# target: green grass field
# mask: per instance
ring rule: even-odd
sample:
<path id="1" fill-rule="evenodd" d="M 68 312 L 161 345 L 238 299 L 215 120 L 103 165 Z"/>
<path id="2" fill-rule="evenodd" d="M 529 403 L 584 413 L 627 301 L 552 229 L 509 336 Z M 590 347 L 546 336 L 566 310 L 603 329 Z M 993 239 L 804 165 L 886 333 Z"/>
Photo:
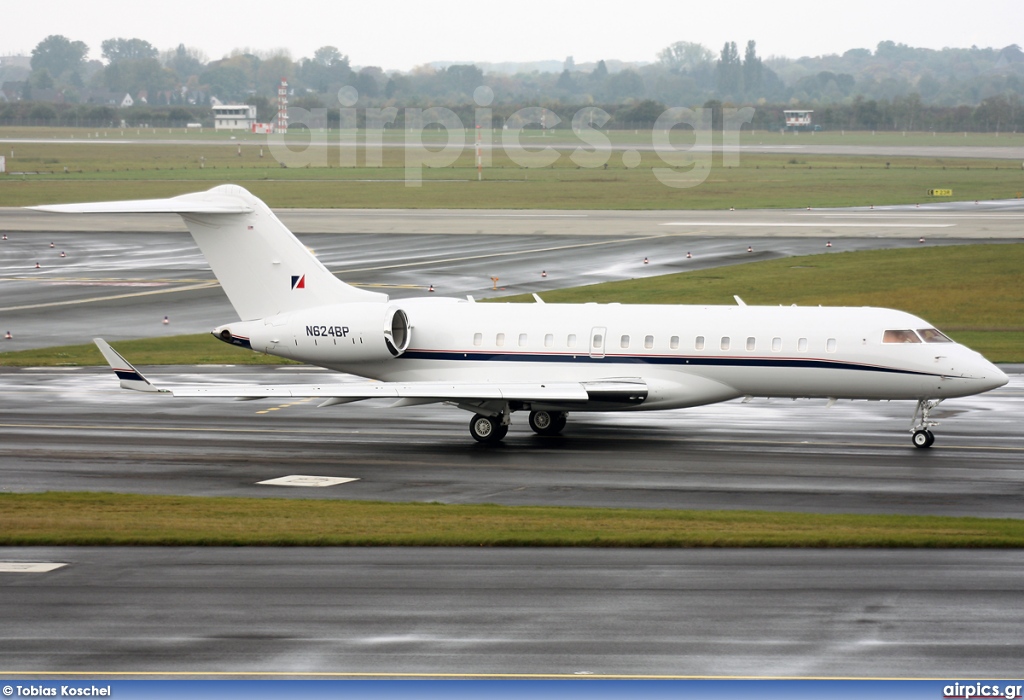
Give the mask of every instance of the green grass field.
<path id="1" fill-rule="evenodd" d="M 0 546 L 71 545 L 265 546 L 682 547 L 900 547 L 1015 548 L 1024 546 L 1024 520 L 880 515 L 830 515 L 737 511 L 701 511 L 383 503 L 323 500 L 215 498 L 94 493 L 4 494 L 0 494 Z"/>
<path id="2" fill-rule="evenodd" d="M 535 153 L 513 159 L 504 149 L 495 149 L 492 162 L 478 183 L 473 149 L 470 141 L 453 162 L 441 153 L 423 154 L 424 167 L 407 170 L 408 152 L 383 142 L 379 164 L 368 165 L 365 148 L 352 153 L 355 165 L 342 167 L 342 153 L 334 136 L 315 136 L 329 144 L 298 155 L 298 167 L 282 167 L 263 137 L 248 135 L 228 144 L 220 134 L 209 143 L 167 143 L 155 138 L 126 144 L 78 137 L 75 143 L 7 143 L 0 146 L 7 157 L 8 174 L 0 177 L 0 207 L 109 199 L 113 188 L 121 198 L 167 197 L 230 182 L 241 183 L 274 207 L 308 207 L 670 209 L 778 208 L 897 204 L 927 201 L 930 189 L 953 189 L 953 200 L 1003 199 L 1024 196 L 1024 172 L 1018 162 L 1003 159 L 818 156 L 791 151 L 780 154 L 744 154 L 737 166 L 725 167 L 720 153 L 711 157 L 707 177 L 697 186 L 682 188 L 663 183 L 683 181 L 687 167 L 678 167 L 659 178 L 653 169 L 669 167 L 655 151 L 599 153 L 573 158 L 572 149 L 563 146 L 551 166 L 535 167 L 544 156 L 536 152 L 553 144 L 573 144 L 570 131 L 549 137 L 523 136 L 524 145 Z M 918 135 L 906 141 L 944 141 L 963 146 L 979 140 L 988 145 L 1015 145 L 1024 138 L 975 135 L 961 143 L 949 135 L 931 137 Z M 822 142 L 822 134 L 761 134 L 760 139 L 779 143 Z M 612 143 L 628 144 L 644 136 L 616 132 Z M 879 145 L 906 145 L 895 135 L 878 136 Z M 422 180 L 422 187 L 407 186 L 411 175 Z M 874 138 L 860 133 L 850 146 Z M 304 143 L 303 135 L 289 135 L 294 144 Z"/>

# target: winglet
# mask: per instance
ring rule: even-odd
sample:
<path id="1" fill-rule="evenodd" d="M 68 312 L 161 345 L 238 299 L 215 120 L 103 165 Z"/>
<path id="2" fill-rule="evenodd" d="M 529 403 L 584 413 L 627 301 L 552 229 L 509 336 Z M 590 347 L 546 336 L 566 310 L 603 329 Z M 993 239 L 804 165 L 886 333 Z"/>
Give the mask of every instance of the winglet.
<path id="1" fill-rule="evenodd" d="M 127 389 L 145 392 L 164 392 L 151 383 L 130 363 L 101 338 L 95 338 L 93 341 L 120 380 L 120 387 Z"/>

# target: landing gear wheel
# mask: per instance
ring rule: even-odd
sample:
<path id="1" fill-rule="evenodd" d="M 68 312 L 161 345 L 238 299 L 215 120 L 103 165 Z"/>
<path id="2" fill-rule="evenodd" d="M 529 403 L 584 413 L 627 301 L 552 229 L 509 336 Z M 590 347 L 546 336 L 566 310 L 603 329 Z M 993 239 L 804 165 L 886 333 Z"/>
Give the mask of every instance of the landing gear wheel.
<path id="1" fill-rule="evenodd" d="M 529 424 L 531 428 L 536 434 L 544 436 L 550 436 L 559 434 L 566 424 L 566 415 L 564 412 L 552 411 L 532 411 L 529 416 Z"/>
<path id="2" fill-rule="evenodd" d="M 927 448 L 931 447 L 935 440 L 935 438 L 931 431 L 926 429 L 923 429 L 914 431 L 912 438 L 914 446 L 918 448 Z"/>
<path id="3" fill-rule="evenodd" d="M 469 426 L 471 435 L 476 441 L 484 443 L 496 443 L 505 437 L 508 431 L 508 425 L 503 424 L 500 416 L 494 417 L 490 417 L 477 414 L 472 417 Z"/>

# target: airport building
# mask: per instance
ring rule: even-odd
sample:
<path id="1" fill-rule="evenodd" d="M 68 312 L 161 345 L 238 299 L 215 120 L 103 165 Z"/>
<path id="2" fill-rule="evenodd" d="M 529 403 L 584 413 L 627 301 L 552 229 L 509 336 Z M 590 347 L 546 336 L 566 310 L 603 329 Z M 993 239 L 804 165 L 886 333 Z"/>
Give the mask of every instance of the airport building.
<path id="1" fill-rule="evenodd" d="M 786 128 L 797 130 L 798 129 L 810 129 L 812 126 L 812 118 L 813 110 L 784 110 Z"/>
<path id="2" fill-rule="evenodd" d="M 253 105 L 213 105 L 215 130 L 240 130 L 251 131 L 257 119 L 257 108 Z"/>

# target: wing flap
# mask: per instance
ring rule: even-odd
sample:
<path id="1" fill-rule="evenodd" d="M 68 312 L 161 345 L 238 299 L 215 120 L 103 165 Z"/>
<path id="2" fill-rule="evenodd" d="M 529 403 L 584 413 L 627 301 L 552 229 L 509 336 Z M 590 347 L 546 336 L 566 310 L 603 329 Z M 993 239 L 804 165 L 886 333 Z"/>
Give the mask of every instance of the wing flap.
<path id="1" fill-rule="evenodd" d="M 441 401 L 452 400 L 549 401 L 587 401 L 590 397 L 585 387 L 579 383 L 496 383 L 382 382 L 344 382 L 340 383 L 284 385 L 235 385 L 223 384 L 167 386 L 164 390 L 177 397 L 288 398 L 313 398 L 362 400 L 376 398 L 386 398 Z"/>

